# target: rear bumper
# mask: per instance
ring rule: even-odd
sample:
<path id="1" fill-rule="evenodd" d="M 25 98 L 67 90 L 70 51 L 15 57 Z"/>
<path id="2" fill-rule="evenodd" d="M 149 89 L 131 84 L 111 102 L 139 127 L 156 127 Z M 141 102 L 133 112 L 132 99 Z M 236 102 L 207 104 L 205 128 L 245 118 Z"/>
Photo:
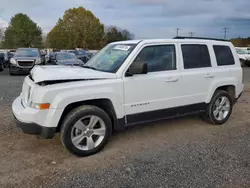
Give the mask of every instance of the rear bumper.
<path id="1" fill-rule="evenodd" d="M 40 135 L 42 138 L 49 139 L 54 137 L 56 131 L 56 127 L 45 127 L 38 124 L 33 121 L 32 118 L 39 115 L 37 110 L 29 109 L 24 108 L 24 107 L 21 102 L 21 97 L 17 97 L 19 98 L 16 98 L 12 105 L 12 110 L 14 117 L 15 118 L 17 127 L 21 129 L 23 133 L 34 135 Z"/>

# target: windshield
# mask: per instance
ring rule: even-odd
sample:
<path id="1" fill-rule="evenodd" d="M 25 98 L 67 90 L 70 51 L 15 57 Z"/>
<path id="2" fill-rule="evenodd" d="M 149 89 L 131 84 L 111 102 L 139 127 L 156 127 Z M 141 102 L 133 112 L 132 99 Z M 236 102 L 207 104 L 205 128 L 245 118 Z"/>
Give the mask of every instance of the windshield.
<path id="1" fill-rule="evenodd" d="M 120 67 L 132 51 L 136 45 L 134 44 L 110 44 L 105 47 L 93 57 L 85 64 L 86 66 L 91 67 L 97 70 L 106 72 L 115 73 Z"/>
<path id="2" fill-rule="evenodd" d="M 37 49 L 18 49 L 15 54 L 15 57 L 38 57 L 39 55 L 39 53 Z"/>
<path id="3" fill-rule="evenodd" d="M 57 60 L 64 60 L 73 59 L 77 59 L 77 58 L 74 54 L 68 53 L 64 53 L 60 54 L 57 54 L 56 56 Z"/>

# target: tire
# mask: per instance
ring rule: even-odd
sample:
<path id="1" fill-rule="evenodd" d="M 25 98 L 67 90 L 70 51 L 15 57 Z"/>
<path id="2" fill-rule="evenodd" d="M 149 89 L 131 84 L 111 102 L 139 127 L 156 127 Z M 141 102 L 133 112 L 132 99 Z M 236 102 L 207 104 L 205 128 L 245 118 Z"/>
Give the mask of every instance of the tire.
<path id="1" fill-rule="evenodd" d="M 95 106 L 85 105 L 87 106 L 81 106 L 74 109 L 64 118 L 60 131 L 61 141 L 63 145 L 67 150 L 73 154 L 81 157 L 86 156 L 92 155 L 102 150 L 107 143 L 109 138 L 112 133 L 112 124 L 110 119 L 106 112 L 99 108 Z M 87 126 L 91 124 L 90 121 L 91 118 L 93 118 L 93 122 L 99 118 L 99 119 L 92 128 Z M 96 130 L 102 130 L 102 136 L 95 134 Z M 81 127 L 79 129 L 74 126 Z M 93 143 L 94 140 L 94 145 L 89 143 Z M 97 126 L 98 128 L 93 128 Z M 72 141 L 75 139 L 75 142 Z"/>
<path id="2" fill-rule="evenodd" d="M 217 90 L 214 94 L 207 108 L 206 112 L 204 116 L 204 120 L 211 124 L 216 125 L 220 125 L 225 123 L 229 118 L 232 112 L 233 104 L 234 104 L 233 101 L 232 97 L 228 92 L 221 90 Z M 218 103 L 222 98 L 226 98 L 225 107 L 223 104 L 222 106 L 224 107 L 218 108 L 215 107 L 218 106 Z M 224 109 L 228 109 L 228 113 L 224 113 L 227 111 L 224 111 L 222 118 L 220 118 L 220 114 L 223 113 L 223 108 Z M 222 100 L 220 103 L 221 106 L 222 102 Z M 217 111 L 215 110 L 218 109 Z M 222 112 L 219 111 L 221 111 L 222 109 Z M 218 115 L 217 113 L 218 111 Z"/>

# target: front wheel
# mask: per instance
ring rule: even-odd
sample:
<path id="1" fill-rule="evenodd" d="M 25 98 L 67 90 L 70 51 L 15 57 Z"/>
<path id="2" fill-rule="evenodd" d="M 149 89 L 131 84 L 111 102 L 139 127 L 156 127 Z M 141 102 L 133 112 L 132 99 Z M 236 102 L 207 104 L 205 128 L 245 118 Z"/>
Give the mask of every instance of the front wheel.
<path id="1" fill-rule="evenodd" d="M 225 123 L 229 118 L 232 112 L 233 105 L 233 101 L 232 97 L 228 92 L 220 90 L 217 90 L 212 98 L 212 99 L 207 108 L 207 110 L 204 119 L 208 122 L 215 125 L 219 125 Z"/>
<path id="2" fill-rule="evenodd" d="M 69 113 L 64 120 L 61 129 L 61 141 L 67 150 L 73 154 L 80 156 L 87 156 L 92 155 L 98 152 L 103 149 L 103 148 L 107 143 L 110 136 L 112 132 L 112 126 L 111 121 L 108 115 L 101 109 L 95 106 L 80 106 Z"/>

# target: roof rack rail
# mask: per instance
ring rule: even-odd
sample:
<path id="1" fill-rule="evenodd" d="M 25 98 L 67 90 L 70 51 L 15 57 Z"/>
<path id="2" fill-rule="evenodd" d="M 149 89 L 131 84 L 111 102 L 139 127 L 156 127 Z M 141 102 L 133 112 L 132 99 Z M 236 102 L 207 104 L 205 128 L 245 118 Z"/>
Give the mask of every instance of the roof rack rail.
<path id="1" fill-rule="evenodd" d="M 195 39 L 208 40 L 222 41 L 230 41 L 228 40 L 222 39 L 210 38 L 196 37 L 191 37 L 180 36 L 172 38 L 175 39 Z"/>

